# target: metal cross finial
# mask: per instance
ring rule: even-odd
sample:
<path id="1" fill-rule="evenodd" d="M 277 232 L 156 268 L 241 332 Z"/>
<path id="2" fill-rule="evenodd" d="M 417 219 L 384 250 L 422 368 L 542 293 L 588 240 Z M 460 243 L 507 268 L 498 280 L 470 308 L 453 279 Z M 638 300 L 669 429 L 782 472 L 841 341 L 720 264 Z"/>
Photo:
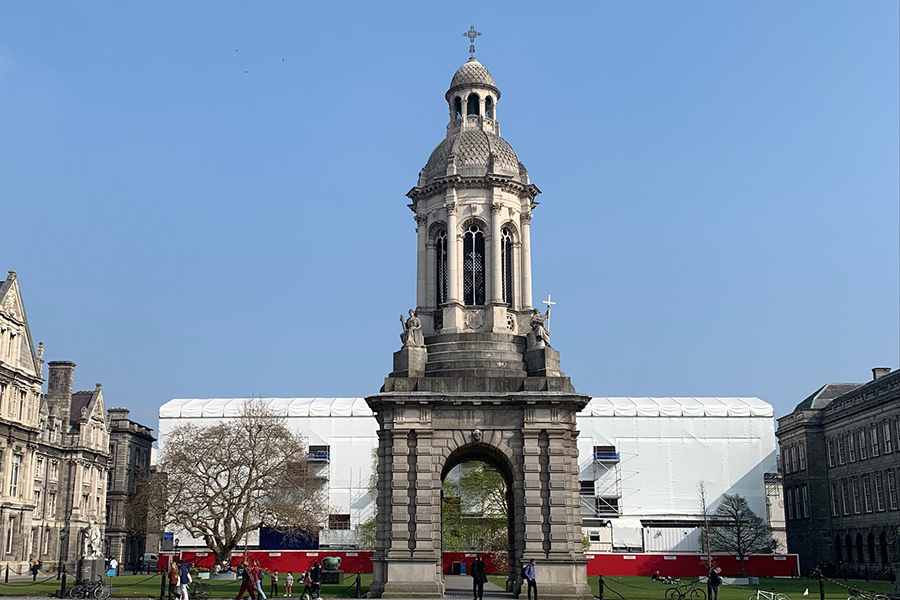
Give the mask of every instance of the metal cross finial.
<path id="1" fill-rule="evenodd" d="M 482 35 L 482 33 L 476 31 L 473 24 L 468 31 L 462 35 L 470 40 L 470 45 L 469 50 L 470 54 L 470 58 L 474 58 L 475 48 L 474 42 L 476 38 Z"/>
<path id="2" fill-rule="evenodd" d="M 547 330 L 549 334 L 550 328 L 550 318 L 549 314 L 551 306 L 556 304 L 556 302 L 551 301 L 551 296 L 549 293 L 546 300 L 542 300 L 542 303 L 546 304 L 548 309 L 547 326 Z"/>

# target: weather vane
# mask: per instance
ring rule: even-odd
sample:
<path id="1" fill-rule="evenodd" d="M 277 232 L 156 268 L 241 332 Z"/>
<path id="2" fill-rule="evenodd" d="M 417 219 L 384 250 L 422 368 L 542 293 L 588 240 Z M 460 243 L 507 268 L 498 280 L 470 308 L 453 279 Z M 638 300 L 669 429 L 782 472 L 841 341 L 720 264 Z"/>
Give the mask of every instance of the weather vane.
<path id="1" fill-rule="evenodd" d="M 482 33 L 476 31 L 473 24 L 468 31 L 462 35 L 470 40 L 470 45 L 469 50 L 470 54 L 470 58 L 474 58 L 475 48 L 474 42 L 476 38 L 482 35 Z"/>

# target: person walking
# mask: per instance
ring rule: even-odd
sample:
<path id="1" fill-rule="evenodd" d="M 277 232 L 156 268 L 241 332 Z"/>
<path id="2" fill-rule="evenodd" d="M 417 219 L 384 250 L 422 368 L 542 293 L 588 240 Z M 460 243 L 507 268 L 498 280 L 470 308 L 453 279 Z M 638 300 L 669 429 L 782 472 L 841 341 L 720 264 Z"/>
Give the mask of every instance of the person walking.
<path id="1" fill-rule="evenodd" d="M 169 600 L 175 600 L 178 589 L 180 578 L 179 565 L 178 560 L 173 558 L 170 562 L 167 573 L 169 584 L 168 596 Z"/>
<path id="2" fill-rule="evenodd" d="M 532 590 L 534 591 L 534 600 L 538 600 L 538 590 L 536 582 L 535 559 L 531 558 L 529 562 L 523 569 L 523 577 L 527 583 L 527 594 L 528 600 L 531 600 Z"/>
<path id="3" fill-rule="evenodd" d="M 291 597 L 292 593 L 292 590 L 294 579 L 292 572 L 290 570 L 286 573 L 285 582 L 285 592 L 284 597 Z"/>
<path id="4" fill-rule="evenodd" d="M 239 567 L 242 582 L 240 590 L 234 600 L 241 600 L 245 591 L 249 594 L 250 600 L 256 600 L 255 587 L 255 583 L 252 578 L 250 570 L 245 561 L 241 561 Z"/>
<path id="5" fill-rule="evenodd" d="M 278 570 L 274 569 L 271 575 L 270 592 L 270 596 L 273 598 L 277 598 L 278 594 Z"/>
<path id="6" fill-rule="evenodd" d="M 718 600 L 719 596 L 719 588 L 722 582 L 722 579 L 720 575 L 721 569 L 720 567 L 714 567 L 709 573 L 708 581 L 712 592 L 712 597 L 708 600 Z"/>
<path id="7" fill-rule="evenodd" d="M 471 574 L 473 581 L 473 600 L 483 600 L 484 588 L 484 584 L 487 580 L 485 569 L 485 565 L 480 556 L 477 553 L 471 565 Z"/>
<path id="8" fill-rule="evenodd" d="M 321 600 L 321 568 L 317 560 L 313 565 L 310 571 L 310 576 L 312 587 L 311 592 L 315 594 L 316 600 Z"/>
<path id="9" fill-rule="evenodd" d="M 267 597 L 263 591 L 262 585 L 262 581 L 264 577 L 264 571 L 260 568 L 258 560 L 255 560 L 251 569 L 251 576 L 254 582 L 258 596 L 262 598 L 262 600 L 267 600 Z"/>
<path id="10" fill-rule="evenodd" d="M 309 571 L 305 571 L 302 578 L 302 581 L 304 585 L 304 589 L 301 597 L 305 600 L 312 600 L 313 586 L 311 576 Z"/>
<path id="11" fill-rule="evenodd" d="M 188 590 L 192 580 L 189 569 L 193 567 L 193 563 L 185 563 L 182 561 L 179 567 L 179 581 L 181 597 L 181 600 L 189 600 L 189 594 Z"/>

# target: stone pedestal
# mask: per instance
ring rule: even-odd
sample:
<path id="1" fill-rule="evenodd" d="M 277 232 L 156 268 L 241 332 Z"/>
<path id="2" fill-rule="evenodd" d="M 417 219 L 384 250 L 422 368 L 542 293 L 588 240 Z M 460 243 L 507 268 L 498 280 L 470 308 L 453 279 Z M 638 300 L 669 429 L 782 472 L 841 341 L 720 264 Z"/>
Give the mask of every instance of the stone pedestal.
<path id="1" fill-rule="evenodd" d="M 77 564 L 76 575 L 77 580 L 95 581 L 101 577 L 106 578 L 105 558 L 102 557 L 90 559 L 86 558 L 79 559 Z"/>
<path id="2" fill-rule="evenodd" d="M 524 356 L 525 365 L 529 376 L 536 377 L 559 377 L 564 376 L 561 369 L 559 352 L 548 346 L 541 347 L 525 351 Z"/>
<path id="3" fill-rule="evenodd" d="M 406 346 L 393 354 L 393 368 L 392 377 L 423 377 L 425 373 L 425 369 L 427 361 L 427 350 L 423 347 L 412 347 Z"/>

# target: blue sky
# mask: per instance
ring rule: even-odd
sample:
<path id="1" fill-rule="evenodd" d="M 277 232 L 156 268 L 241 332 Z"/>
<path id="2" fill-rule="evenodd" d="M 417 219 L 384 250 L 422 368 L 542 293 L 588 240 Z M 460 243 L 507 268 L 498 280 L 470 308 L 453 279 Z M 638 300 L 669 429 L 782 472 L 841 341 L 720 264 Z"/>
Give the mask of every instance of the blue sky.
<path id="1" fill-rule="evenodd" d="M 172 397 L 359 396 L 377 392 L 399 344 L 397 316 L 414 303 L 416 236 L 406 197 L 448 121 L 444 93 L 454 72 L 468 57 L 464 31 L 473 23 L 480 32 L 476 55 L 492 72 L 503 95 L 497 110 L 501 128 L 543 193 L 533 223 L 534 297 L 554 296 L 553 341 L 578 391 L 597 396 L 760 396 L 782 414 L 826 381 L 868 381 L 871 366 L 899 366 L 900 81 L 899 4 L 891 1 L 714 2 L 481 3 L 464 15 L 445 3 L 156 2 L 152 3 L 4 3 L 0 8 L 0 269 L 18 272 L 35 341 L 44 340 L 47 360 L 74 360 L 80 390 L 102 381 L 108 406 L 129 406 L 138 420 L 155 427 L 157 407 Z"/>

